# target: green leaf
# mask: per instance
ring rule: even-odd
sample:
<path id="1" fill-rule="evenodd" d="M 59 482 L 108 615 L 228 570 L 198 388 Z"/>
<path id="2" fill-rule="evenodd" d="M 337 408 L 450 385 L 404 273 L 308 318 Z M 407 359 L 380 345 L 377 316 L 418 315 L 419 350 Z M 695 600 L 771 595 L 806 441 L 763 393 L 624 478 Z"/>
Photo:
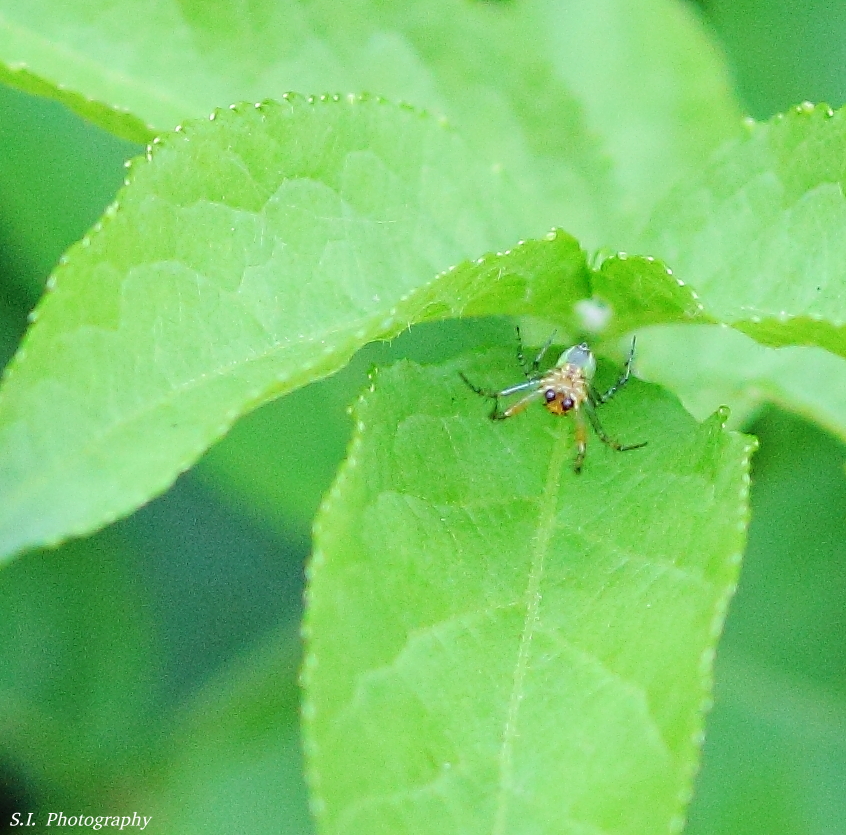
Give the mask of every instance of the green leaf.
<path id="1" fill-rule="evenodd" d="M 601 335 L 609 338 L 646 325 L 677 322 L 725 323 L 767 345 L 794 346 L 771 350 L 729 329 L 652 328 L 640 336 L 638 364 L 647 378 L 671 387 L 695 415 L 702 416 L 727 403 L 740 423 L 763 402 L 774 402 L 814 420 L 846 438 L 846 403 L 841 395 L 846 381 L 846 247 L 846 206 L 842 198 L 843 150 L 846 145 L 845 113 L 804 106 L 785 116 L 751 128 L 749 137 L 722 150 L 692 184 L 679 188 L 657 211 L 639 246 L 665 259 L 672 272 L 652 258 L 613 256 L 606 259 L 592 277 L 592 296 L 610 307 L 613 315 Z"/>
<path id="2" fill-rule="evenodd" d="M 598 204 L 598 209 L 621 217 L 620 225 L 602 224 L 605 235 L 599 239 L 581 234 L 581 229 L 559 221 L 591 246 L 634 247 L 633 228 L 641 225 L 658 199 L 673 185 L 692 176 L 701 168 L 702 160 L 739 132 L 742 114 L 723 55 L 705 31 L 692 4 L 673 0 L 579 0 L 549 4 L 552 24 L 544 27 L 544 40 L 549 39 L 553 65 L 582 108 L 593 142 L 599 141 L 606 156 L 612 161 L 613 205 Z"/>
<path id="3" fill-rule="evenodd" d="M 703 322 L 713 322 L 696 292 L 675 276 L 672 270 L 651 256 L 630 256 L 625 253 L 618 253 L 604 259 L 591 273 L 591 298 L 599 305 L 592 315 L 599 317 L 592 328 L 589 314 L 585 319 L 586 330 L 595 331 L 606 338 L 622 335 L 635 329 L 657 324 Z"/>
<path id="4" fill-rule="evenodd" d="M 412 323 L 449 316 L 543 312 L 563 314 L 587 288 L 587 270 L 577 242 L 562 233 L 452 269 L 461 258 L 516 240 L 520 207 L 502 177 L 477 164 L 455 136 L 430 119 L 408 109 L 357 99 L 309 103 L 293 98 L 280 105 L 248 106 L 183 130 L 160 144 L 148 163 L 135 166 L 134 181 L 107 213 L 102 226 L 70 251 L 51 280 L 51 291 L 35 311 L 36 322 L 9 368 L 0 396 L 0 554 L 88 532 L 126 513 L 164 489 L 242 414 L 274 397 L 340 368 L 366 341 L 393 336 Z"/>
<path id="5" fill-rule="evenodd" d="M 121 1 L 104 8 L 77 0 L 0 1 L 0 80 L 40 95 L 50 95 L 109 130 L 138 142 L 233 101 L 278 98 L 290 90 L 316 94 L 365 90 L 446 115 L 483 159 L 506 166 L 536 203 L 546 225 L 561 224 L 592 245 L 624 245 L 633 215 L 638 220 L 672 183 L 697 167 L 701 158 L 737 130 L 740 116 L 723 61 L 688 8 L 674 0 L 534 0 L 512 4 L 431 0 L 397 4 L 363 0 L 345 3 L 254 0 L 246 7 L 236 0 L 193 3 Z"/>
<path id="6" fill-rule="evenodd" d="M 592 439 L 582 476 L 572 472 L 572 426 L 539 408 L 502 423 L 487 420 L 488 407 L 459 381 L 458 369 L 485 386 L 514 381 L 515 356 L 500 349 L 436 368 L 401 363 L 381 375 L 356 409 L 357 428 L 348 458 L 318 520 L 308 594 L 305 722 L 312 792 L 321 832 L 389 833 L 607 831 L 654 833 L 679 827 L 697 758 L 715 645 L 737 574 L 744 539 L 750 441 L 722 430 L 723 414 L 697 425 L 663 390 L 635 381 L 600 413 L 607 431 L 624 442 L 649 441 L 647 448 L 620 455 Z"/>
<path id="7" fill-rule="evenodd" d="M 592 297 L 608 306 L 613 314 L 601 335 L 612 337 L 643 326 L 675 322 L 724 323 L 764 344 L 758 344 L 728 329 L 674 327 L 652 328 L 640 335 L 638 366 L 647 378 L 671 387 L 695 415 L 702 416 L 727 403 L 740 423 L 764 402 L 775 402 L 846 437 L 846 403 L 841 396 L 846 382 L 846 247 L 846 205 L 842 198 L 843 152 L 846 142 L 843 112 L 804 106 L 765 125 L 754 125 L 748 138 L 723 149 L 690 186 L 680 188 L 657 211 L 639 246 L 664 258 L 673 271 L 651 258 L 618 255 L 605 259 L 592 277 Z"/>
<path id="8" fill-rule="evenodd" d="M 29 94 L 57 101 L 75 113 L 115 136 L 128 141 L 140 144 L 148 142 L 155 134 L 152 127 L 123 107 L 113 106 L 91 99 L 84 93 L 69 89 L 61 82 L 50 81 L 26 69 L 26 65 L 13 61 L 4 65 L 0 62 L 0 82 Z M 48 51 L 56 53 L 50 56 L 50 63 L 62 67 L 58 77 L 65 77 L 67 64 L 72 62 L 62 61 L 58 54 L 61 50 L 60 44 L 52 44 Z M 80 90 L 99 87 L 97 83 L 91 84 L 89 79 L 73 79 L 79 83 Z M 0 19 L 0 40 L 7 40 L 9 26 Z M 0 48 L 6 54 L 16 55 L 14 45 L 0 42 Z M 95 75 L 99 76 L 104 68 L 97 68 Z M 78 60 L 85 62 L 80 56 Z"/>
<path id="9" fill-rule="evenodd" d="M 846 113 L 823 106 L 802 105 L 788 115 L 760 125 L 750 124 L 749 136 L 722 149 L 695 180 L 681 187 L 657 209 L 641 241 L 639 250 L 662 258 L 682 280 L 696 288 L 706 309 L 715 320 L 728 323 L 768 345 L 816 345 L 846 357 L 846 203 L 844 199 L 846 131 Z"/>
<path id="10" fill-rule="evenodd" d="M 733 425 L 742 426 L 765 403 L 773 403 L 816 422 L 846 441 L 846 360 L 819 348 L 793 347 L 769 348 L 730 328 L 676 325 L 646 329 L 638 334 L 637 370 L 640 376 L 673 390 L 693 415 L 703 418 L 721 405 L 731 406 Z"/>
<path id="11" fill-rule="evenodd" d="M 4 306 L 25 305 L 27 312 L 33 307 L 43 289 L 44 280 L 65 250 L 83 235 L 98 218 L 122 182 L 124 159 L 140 152 L 141 148 L 118 141 L 50 102 L 41 101 L 0 86 L 0 181 L 3 185 L 0 206 L 0 233 L 3 251 Z"/>

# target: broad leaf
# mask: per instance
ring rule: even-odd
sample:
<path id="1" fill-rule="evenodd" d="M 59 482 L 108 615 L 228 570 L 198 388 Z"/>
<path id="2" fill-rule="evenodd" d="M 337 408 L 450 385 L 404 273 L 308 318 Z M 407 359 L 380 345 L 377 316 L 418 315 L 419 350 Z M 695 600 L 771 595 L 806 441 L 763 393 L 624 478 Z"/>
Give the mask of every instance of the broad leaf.
<path id="1" fill-rule="evenodd" d="M 120 0 L 103 7 L 78 0 L 0 1 L 0 80 L 40 95 L 50 95 L 109 130 L 139 142 L 234 101 L 279 98 L 290 90 L 316 94 L 365 90 L 446 115 L 483 159 L 508 167 L 542 212 L 546 225 L 561 224 L 592 245 L 624 245 L 631 215 L 640 218 L 669 185 L 696 168 L 701 158 L 736 131 L 740 116 L 723 62 L 688 8 L 675 0 L 524 0 L 506 3 L 429 0 L 401 4 L 362 0 L 344 3 L 255 0 L 247 6 L 235 0 L 189 3 Z"/>
<path id="2" fill-rule="evenodd" d="M 600 412 L 607 431 L 625 442 L 649 440 L 645 449 L 618 454 L 593 439 L 582 476 L 573 474 L 572 426 L 539 408 L 502 423 L 487 420 L 488 407 L 457 378 L 460 369 L 485 386 L 513 382 L 516 359 L 502 349 L 433 368 L 401 363 L 382 373 L 356 408 L 357 429 L 344 467 L 319 517 L 308 595 L 305 721 L 311 783 L 322 833 L 376 833 L 666 832 L 679 824 L 695 769 L 716 641 L 737 576 L 747 510 L 749 440 L 722 430 L 722 413 L 697 425 L 668 393 L 635 381 Z"/>
<path id="3" fill-rule="evenodd" d="M 130 511 L 164 489 L 243 413 L 276 396 L 340 368 L 365 342 L 397 333 L 416 321 L 449 316 L 566 311 L 587 287 L 587 272 L 579 245 L 563 233 L 453 269 L 459 259 L 516 241 L 520 206 L 502 177 L 475 163 L 458 139 L 439 124 L 411 110 L 358 99 L 309 103 L 294 98 L 280 105 L 247 106 L 173 135 L 135 169 L 134 180 L 96 230 L 66 256 L 0 391 L 0 554 L 88 532 Z"/>
<path id="4" fill-rule="evenodd" d="M 680 188 L 657 209 L 640 243 L 641 251 L 653 254 L 672 266 L 678 277 L 696 288 L 708 312 L 718 321 L 728 323 L 767 344 L 816 345 L 846 357 L 846 202 L 843 191 L 846 180 L 846 112 L 804 105 L 787 115 L 759 125 L 750 125 L 749 136 L 724 148 L 696 179 Z"/>

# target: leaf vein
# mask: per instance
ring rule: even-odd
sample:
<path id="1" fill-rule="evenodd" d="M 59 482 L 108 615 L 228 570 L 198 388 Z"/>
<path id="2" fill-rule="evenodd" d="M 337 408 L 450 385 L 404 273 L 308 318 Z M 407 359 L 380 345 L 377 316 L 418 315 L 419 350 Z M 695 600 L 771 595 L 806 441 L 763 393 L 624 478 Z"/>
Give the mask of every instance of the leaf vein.
<path id="1" fill-rule="evenodd" d="M 508 797 L 512 789 L 513 759 L 513 750 L 520 707 L 524 694 L 524 685 L 530 656 L 532 637 L 540 621 L 541 581 L 543 576 L 545 559 L 556 523 L 561 476 L 570 447 L 569 437 L 566 433 L 559 436 L 553 447 L 549 462 L 537 529 L 534 537 L 532 562 L 525 594 L 526 614 L 520 639 L 512 686 L 499 754 L 499 774 L 495 815 L 492 831 L 494 835 L 503 835 L 506 831 Z"/>

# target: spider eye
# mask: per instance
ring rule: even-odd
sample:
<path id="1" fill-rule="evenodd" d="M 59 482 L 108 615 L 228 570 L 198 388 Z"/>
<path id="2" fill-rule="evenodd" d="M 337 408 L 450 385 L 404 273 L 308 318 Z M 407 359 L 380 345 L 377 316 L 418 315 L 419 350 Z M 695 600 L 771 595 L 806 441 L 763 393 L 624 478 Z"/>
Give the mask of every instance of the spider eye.
<path id="1" fill-rule="evenodd" d="M 564 411 L 569 410 L 573 408 L 575 404 L 573 398 L 570 396 L 566 396 L 562 401 L 562 407 Z"/>
<path id="2" fill-rule="evenodd" d="M 545 393 L 545 398 L 548 403 L 554 401 L 556 397 L 556 393 L 554 389 L 547 389 Z"/>

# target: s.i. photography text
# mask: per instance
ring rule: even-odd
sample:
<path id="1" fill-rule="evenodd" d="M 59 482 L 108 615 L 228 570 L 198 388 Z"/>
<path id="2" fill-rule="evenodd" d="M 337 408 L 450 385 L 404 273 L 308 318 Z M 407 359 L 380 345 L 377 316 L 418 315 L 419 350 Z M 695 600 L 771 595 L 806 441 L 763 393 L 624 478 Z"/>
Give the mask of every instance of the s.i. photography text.
<path id="1" fill-rule="evenodd" d="M 10 827 L 28 827 L 40 825 L 50 827 L 73 827 L 99 830 L 108 827 L 120 830 L 135 828 L 142 832 L 152 820 L 152 816 L 143 816 L 136 814 L 119 816 L 105 815 L 94 816 L 81 814 L 75 815 L 66 815 L 62 812 L 52 812 L 46 813 L 46 821 L 43 820 L 44 814 L 38 815 L 32 812 L 20 813 L 16 812 L 11 815 Z"/>

